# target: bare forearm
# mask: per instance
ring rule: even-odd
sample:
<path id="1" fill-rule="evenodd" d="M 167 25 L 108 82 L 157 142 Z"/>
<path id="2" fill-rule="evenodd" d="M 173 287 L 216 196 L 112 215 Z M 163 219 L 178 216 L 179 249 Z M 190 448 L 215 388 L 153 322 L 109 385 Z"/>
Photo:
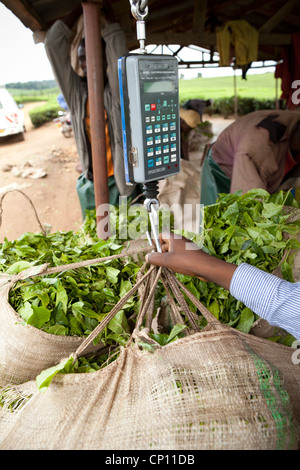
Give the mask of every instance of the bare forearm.
<path id="1" fill-rule="evenodd" d="M 195 256 L 195 276 L 202 278 L 215 283 L 229 290 L 230 283 L 235 270 L 236 270 L 237 266 L 226 262 L 217 258 L 200 251 L 199 256 Z"/>

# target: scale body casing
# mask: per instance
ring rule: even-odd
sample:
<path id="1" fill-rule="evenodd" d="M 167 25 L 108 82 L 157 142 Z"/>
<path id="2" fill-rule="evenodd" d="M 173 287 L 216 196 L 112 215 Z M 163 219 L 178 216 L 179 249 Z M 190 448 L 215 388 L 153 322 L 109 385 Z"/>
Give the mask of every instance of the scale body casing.
<path id="1" fill-rule="evenodd" d="M 180 173 L 180 123 L 178 85 L 178 63 L 176 58 L 163 55 L 137 54 L 128 54 L 118 60 L 118 65 L 121 111 L 122 119 L 123 146 L 126 184 L 145 183 L 162 179 Z"/>

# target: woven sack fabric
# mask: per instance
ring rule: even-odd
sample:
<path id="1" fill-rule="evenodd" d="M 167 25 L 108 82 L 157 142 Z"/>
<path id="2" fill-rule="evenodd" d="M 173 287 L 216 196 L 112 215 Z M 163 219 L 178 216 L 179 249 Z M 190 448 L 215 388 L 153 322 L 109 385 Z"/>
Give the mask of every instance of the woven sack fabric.
<path id="1" fill-rule="evenodd" d="M 299 397 L 300 369 L 295 365 L 294 376 L 297 380 L 296 385 L 291 378 L 287 392 L 282 374 L 264 355 L 264 345 L 268 341 L 253 337 L 249 343 L 246 335 L 241 335 L 229 327 L 212 322 L 202 331 L 178 340 L 163 347 L 157 347 L 152 353 L 141 351 L 136 343 L 124 349 L 118 359 L 102 370 L 88 374 L 69 374 L 56 376 L 45 393 L 37 392 L 20 411 L 15 413 L 10 425 L 3 419 L 0 425 L 0 449 L 51 449 L 83 450 L 100 449 L 149 449 L 209 450 L 216 449 L 292 449 L 297 447 L 298 429 L 290 393 L 297 391 Z M 267 356 L 277 356 L 281 366 L 291 360 L 291 348 L 269 342 Z"/>
<path id="2" fill-rule="evenodd" d="M 18 281 L 47 272 L 46 271 L 48 264 L 38 266 L 29 268 L 16 275 L 12 276 L 3 274 L 0 278 L 0 388 L 10 384 L 19 384 L 34 379 L 43 370 L 59 362 L 65 357 L 70 355 L 84 341 L 84 337 L 72 336 L 61 336 L 50 334 L 29 325 L 25 325 L 24 321 L 12 307 L 9 302 L 9 293 Z M 93 351 L 97 349 L 92 344 L 89 349 Z"/>
<path id="3" fill-rule="evenodd" d="M 42 371 L 58 363 L 75 351 L 87 338 L 75 336 L 61 336 L 47 333 L 37 328 L 24 324 L 24 321 L 9 303 L 9 293 L 18 281 L 24 280 L 35 276 L 51 274 L 101 263 L 124 256 L 130 257 L 150 250 L 142 246 L 126 253 L 76 262 L 71 264 L 51 267 L 47 264 L 31 267 L 13 276 L 5 274 L 0 275 L 0 387 L 19 384 L 32 380 Z M 104 347 L 100 343 L 97 347 L 90 341 L 85 353 L 95 353 Z"/>
<path id="4" fill-rule="evenodd" d="M 0 274 L 0 388 L 10 384 L 21 384 L 34 378 L 43 370 L 60 361 L 63 357 L 67 356 L 83 342 L 84 338 L 74 337 L 64 337 L 46 333 L 29 325 L 23 325 L 24 321 L 11 306 L 8 300 L 10 291 L 19 280 L 23 280 L 30 277 L 44 274 L 47 270 L 49 264 L 42 264 L 23 271 L 16 275 Z M 31 200 L 23 191 L 17 190 L 10 190 L 0 196 L 0 227 L 2 223 L 3 200 L 9 192 L 16 192 L 23 195 L 32 206 L 36 219 L 41 229 L 41 233 L 46 234 L 45 229 L 41 223 L 35 208 Z"/>

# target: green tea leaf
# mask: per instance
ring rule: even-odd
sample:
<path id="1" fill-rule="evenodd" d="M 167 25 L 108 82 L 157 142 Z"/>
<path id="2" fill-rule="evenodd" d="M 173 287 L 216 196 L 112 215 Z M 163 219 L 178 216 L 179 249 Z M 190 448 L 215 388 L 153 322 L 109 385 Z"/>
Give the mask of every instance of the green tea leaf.
<path id="1" fill-rule="evenodd" d="M 236 329 L 245 333 L 249 333 L 253 325 L 254 321 L 254 315 L 251 309 L 250 309 L 246 307 L 242 311 L 239 322 L 238 323 Z"/>
<path id="2" fill-rule="evenodd" d="M 256 198 L 260 197 L 269 199 L 268 198 L 270 197 L 270 194 L 265 190 L 261 188 L 253 188 L 255 189 L 251 189 L 243 196 L 241 196 L 241 199 L 245 198 L 249 198 L 252 196 Z"/>
<path id="3" fill-rule="evenodd" d="M 130 281 L 128 280 L 121 279 L 120 288 L 120 298 L 124 297 L 127 293 L 128 292 L 129 292 L 132 287 L 132 285 Z"/>
<path id="4" fill-rule="evenodd" d="M 162 346 L 165 346 L 168 342 L 169 335 L 164 333 L 158 334 L 160 333 L 151 333 L 149 336 L 153 339 L 159 344 Z"/>
<path id="5" fill-rule="evenodd" d="M 49 368 L 41 372 L 36 378 L 36 383 L 37 387 L 41 392 L 45 392 L 51 383 L 53 379 L 56 375 L 62 371 L 66 370 L 72 366 L 73 360 L 74 360 L 72 356 L 62 361 L 57 365 Z"/>
<path id="6" fill-rule="evenodd" d="M 61 304 L 62 308 L 65 313 L 67 312 L 68 300 L 68 296 L 66 290 L 63 286 L 61 281 L 58 281 L 57 286 L 56 305 Z"/>
<path id="7" fill-rule="evenodd" d="M 239 206 L 237 202 L 235 201 L 233 204 L 229 205 L 229 206 L 225 211 L 222 216 L 223 219 L 227 219 L 231 224 L 235 225 L 237 222 L 239 215 Z"/>
<path id="8" fill-rule="evenodd" d="M 88 302 L 79 301 L 72 304 L 72 311 L 74 315 L 79 321 L 83 323 L 82 320 L 82 316 L 85 316 L 89 318 L 93 318 L 97 320 L 100 320 L 101 315 L 93 310 L 91 308 L 90 304 L 86 303 Z"/>
<path id="9" fill-rule="evenodd" d="M 108 326 L 109 329 L 118 334 L 123 334 L 128 335 L 130 332 L 130 328 L 129 328 L 126 316 L 123 310 L 120 310 L 112 319 L 109 323 Z"/>
<path id="10" fill-rule="evenodd" d="M 14 263 L 5 271 L 9 274 L 17 274 L 26 269 L 34 265 L 34 263 L 31 263 L 27 261 L 18 261 Z"/>
<path id="11" fill-rule="evenodd" d="M 271 202 L 272 203 L 265 203 L 263 204 L 262 217 L 269 218 L 274 217 L 272 216 L 279 215 L 282 211 L 282 205 L 275 204 Z"/>
<path id="12" fill-rule="evenodd" d="M 183 324 L 176 324 L 172 329 L 168 337 L 167 342 L 168 343 L 173 341 L 173 340 L 178 338 L 178 337 L 187 326 Z"/>
<path id="13" fill-rule="evenodd" d="M 28 319 L 32 316 L 33 312 L 32 308 L 30 303 L 26 301 L 23 305 L 18 311 L 18 313 L 21 317 L 23 319 L 27 322 Z"/>
<path id="14" fill-rule="evenodd" d="M 38 307 L 34 305 L 31 305 L 32 312 L 31 316 L 27 318 L 27 324 L 33 326 L 37 328 L 42 328 L 43 325 L 49 321 L 51 313 L 51 311 L 46 308 L 42 307 Z"/>
<path id="15" fill-rule="evenodd" d="M 284 261 L 280 267 L 283 278 L 288 281 L 293 283 L 294 281 L 293 271 L 291 266 L 290 265 L 287 261 Z"/>
<path id="16" fill-rule="evenodd" d="M 44 331 L 50 334 L 53 334 L 63 336 L 67 336 L 68 334 L 68 329 L 62 325 L 57 324 L 49 327 L 44 327 L 43 330 Z"/>
<path id="17" fill-rule="evenodd" d="M 120 272 L 120 270 L 112 267 L 111 266 L 107 266 L 105 267 L 106 271 L 107 279 L 113 284 L 119 283 L 118 282 L 118 276 Z"/>
<path id="18" fill-rule="evenodd" d="M 151 353 L 155 352 L 154 351 L 154 345 L 152 345 L 141 340 L 138 340 L 138 343 L 140 347 L 141 347 L 145 350 Z"/>
<path id="19" fill-rule="evenodd" d="M 217 301 L 214 301 L 207 307 L 210 312 L 215 316 L 215 318 L 219 319 L 219 314 L 220 310 L 219 305 Z"/>

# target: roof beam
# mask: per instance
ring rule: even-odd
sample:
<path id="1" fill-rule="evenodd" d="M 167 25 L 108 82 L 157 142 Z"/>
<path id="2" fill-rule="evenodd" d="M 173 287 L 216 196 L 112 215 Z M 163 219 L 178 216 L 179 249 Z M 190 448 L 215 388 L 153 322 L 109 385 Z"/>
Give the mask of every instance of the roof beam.
<path id="1" fill-rule="evenodd" d="M 163 3 L 161 8 L 156 10 L 152 11 L 150 6 L 149 10 L 148 19 L 152 22 L 153 20 L 160 19 L 165 16 L 166 17 L 167 17 L 169 21 L 173 15 L 182 11 L 183 10 L 187 10 L 194 6 L 194 0 L 186 0 L 186 1 L 175 4 L 175 1 L 171 6 L 165 7 L 164 8 Z"/>
<path id="2" fill-rule="evenodd" d="M 237 12 L 237 16 L 242 15 L 247 15 L 257 11 L 257 10 L 260 6 L 261 8 L 262 2 L 261 0 L 253 0 L 253 2 L 249 4 L 248 4 L 246 8 L 245 7 Z M 272 3 L 272 0 L 265 0 L 263 4 L 264 7 L 269 4 Z"/>
<path id="3" fill-rule="evenodd" d="M 11 10 L 14 15 L 18 17 L 21 22 L 28 28 L 29 28 L 33 31 L 44 29 L 45 25 L 43 21 L 37 13 L 29 3 L 25 0 L 2 0 L 2 3 L 10 10 Z"/>
<path id="4" fill-rule="evenodd" d="M 216 36 L 214 33 L 200 33 L 196 34 L 190 33 L 149 33 L 147 36 L 147 44 L 179 44 L 182 46 L 195 45 L 206 48 L 208 47 L 217 45 Z M 291 44 L 291 35 L 287 34 L 263 34 L 259 33 L 259 44 L 262 45 L 283 46 Z M 134 34 L 126 35 L 129 44 L 134 44 L 135 48 L 137 45 L 137 40 Z"/>
<path id="5" fill-rule="evenodd" d="M 290 0 L 284 4 L 275 14 L 260 27 L 259 32 L 262 33 L 269 33 L 282 21 L 286 18 L 296 5 L 297 3 L 298 5 L 299 0 Z"/>
<path id="6" fill-rule="evenodd" d="M 193 24 L 192 32 L 195 33 L 193 34 L 202 33 L 204 30 L 205 23 L 206 19 L 207 5 L 207 0 L 194 0 Z"/>

